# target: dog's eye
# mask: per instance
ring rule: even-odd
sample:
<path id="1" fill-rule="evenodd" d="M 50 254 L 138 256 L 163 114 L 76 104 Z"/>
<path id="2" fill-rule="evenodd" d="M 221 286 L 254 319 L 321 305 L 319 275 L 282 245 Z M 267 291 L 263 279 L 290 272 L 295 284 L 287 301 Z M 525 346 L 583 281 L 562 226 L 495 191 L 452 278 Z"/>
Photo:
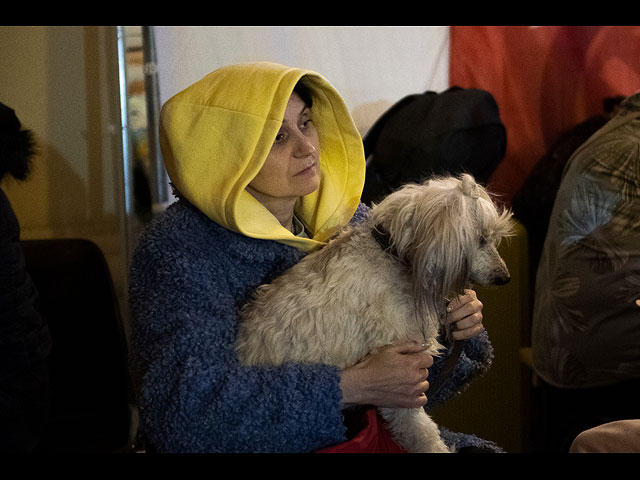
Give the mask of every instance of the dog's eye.
<path id="1" fill-rule="evenodd" d="M 484 247 L 488 243 L 488 239 L 485 235 L 481 235 L 479 241 L 479 243 L 480 247 Z"/>

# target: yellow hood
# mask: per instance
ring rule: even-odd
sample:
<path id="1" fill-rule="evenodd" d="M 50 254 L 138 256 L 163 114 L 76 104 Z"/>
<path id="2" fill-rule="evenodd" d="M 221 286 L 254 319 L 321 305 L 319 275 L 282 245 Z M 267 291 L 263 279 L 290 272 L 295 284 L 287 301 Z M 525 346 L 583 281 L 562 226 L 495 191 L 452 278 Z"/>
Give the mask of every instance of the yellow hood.
<path id="1" fill-rule="evenodd" d="M 365 163 L 362 140 L 341 97 L 325 78 L 314 72 L 266 62 L 233 65 L 218 69 L 171 98 L 163 105 L 160 115 L 160 144 L 166 168 L 172 183 L 184 197 L 217 223 L 229 229 L 254 238 L 274 240 L 309 251 L 324 245 L 333 234 L 350 220 L 358 206 L 364 181 Z M 277 219 L 245 190 L 262 167 L 281 126 L 288 99 L 300 78 L 312 91 L 314 123 L 319 134 L 321 183 L 317 191 L 301 199 L 296 212 L 312 233 L 313 239 L 298 238 L 279 224 Z"/>

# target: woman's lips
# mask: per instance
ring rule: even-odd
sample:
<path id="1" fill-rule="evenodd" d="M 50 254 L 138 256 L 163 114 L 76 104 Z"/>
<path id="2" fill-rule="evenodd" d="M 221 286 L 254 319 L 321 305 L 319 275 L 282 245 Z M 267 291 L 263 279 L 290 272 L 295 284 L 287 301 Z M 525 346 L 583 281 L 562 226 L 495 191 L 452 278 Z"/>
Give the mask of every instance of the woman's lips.
<path id="1" fill-rule="evenodd" d="M 295 174 L 294 176 L 298 176 L 308 174 L 306 173 L 310 173 L 317 167 L 317 163 L 315 160 L 312 164 Z"/>

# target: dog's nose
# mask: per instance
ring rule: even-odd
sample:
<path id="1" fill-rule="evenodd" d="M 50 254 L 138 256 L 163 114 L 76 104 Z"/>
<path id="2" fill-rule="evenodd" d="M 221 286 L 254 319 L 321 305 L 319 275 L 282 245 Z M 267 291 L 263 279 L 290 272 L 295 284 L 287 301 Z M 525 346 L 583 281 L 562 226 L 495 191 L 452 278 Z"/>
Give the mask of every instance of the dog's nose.
<path id="1" fill-rule="evenodd" d="M 494 281 L 495 285 L 502 285 L 507 284 L 510 280 L 510 276 L 507 272 L 507 274 L 501 276 L 497 276 Z"/>

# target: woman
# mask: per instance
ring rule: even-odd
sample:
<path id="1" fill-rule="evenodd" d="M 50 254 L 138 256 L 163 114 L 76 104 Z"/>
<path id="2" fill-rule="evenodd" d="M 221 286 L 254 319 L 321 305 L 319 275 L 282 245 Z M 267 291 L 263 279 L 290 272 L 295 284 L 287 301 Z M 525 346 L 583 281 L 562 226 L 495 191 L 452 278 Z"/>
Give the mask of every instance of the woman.
<path id="1" fill-rule="evenodd" d="M 160 131 L 162 154 L 170 177 L 180 199 L 157 218 L 141 238 L 132 261 L 130 294 L 132 310 L 132 358 L 137 374 L 140 411 L 144 431 L 154 450 L 180 452 L 312 452 L 347 440 L 342 410 L 344 404 L 409 407 L 425 406 L 431 356 L 410 354 L 421 352 L 424 347 L 410 343 L 390 346 L 345 371 L 329 365 L 286 365 L 270 367 L 244 367 L 238 363 L 234 349 L 240 310 L 258 286 L 269 282 L 303 258 L 305 254 L 324 245 L 343 225 L 364 219 L 368 210 L 359 203 L 365 168 L 362 140 L 340 96 L 324 78 L 313 72 L 270 63 L 239 64 L 219 69 L 170 99 L 162 108 Z M 481 304 L 472 291 L 451 302 L 449 320 L 457 326 L 456 338 L 469 340 L 448 382 L 438 391 L 445 396 L 455 393 L 471 376 L 489 365 L 491 349 L 482 326 Z M 475 437 L 457 435 L 457 446 L 488 444 Z M 430 371 L 438 371 L 442 364 L 439 360 Z"/>

